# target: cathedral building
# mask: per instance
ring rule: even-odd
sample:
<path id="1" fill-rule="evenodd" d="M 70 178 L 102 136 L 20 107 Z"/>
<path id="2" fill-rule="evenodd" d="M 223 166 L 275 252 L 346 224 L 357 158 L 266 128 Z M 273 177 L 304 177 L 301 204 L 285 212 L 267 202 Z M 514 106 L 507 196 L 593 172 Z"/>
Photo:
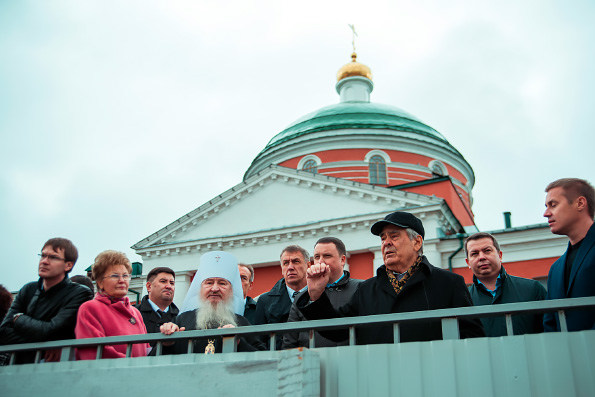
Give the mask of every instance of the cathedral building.
<path id="1" fill-rule="evenodd" d="M 175 302 L 181 303 L 196 271 L 200 256 L 208 251 L 221 250 L 231 253 L 241 262 L 253 265 L 255 269 L 255 283 L 251 295 L 256 296 L 269 290 L 280 277 L 279 255 L 285 246 L 297 244 L 312 252 L 316 241 L 323 236 L 334 236 L 343 240 L 348 250 L 347 267 L 353 278 L 366 279 L 375 275 L 375 270 L 383 264 L 379 238 L 370 233 L 370 225 L 396 209 L 411 212 L 422 220 L 426 231 L 424 253 L 432 264 L 459 273 L 470 283 L 473 277 L 466 265 L 462 246 L 465 236 L 478 231 L 474 221 L 472 189 L 476 180 L 472 167 L 444 136 L 412 115 L 394 106 L 375 103 L 370 100 L 374 85 L 370 68 L 357 61 L 357 55 L 353 52 L 352 61 L 338 70 L 336 87 L 340 103 L 324 107 L 302 117 L 273 137 L 253 161 L 241 182 L 132 246 L 143 259 L 143 274 L 158 266 L 168 266 L 176 271 L 177 288 Z M 551 234 L 546 223 L 491 231 L 502 246 L 504 265 L 510 274 L 545 281 L 550 266 L 566 248 L 567 238 Z M 141 277 L 131 288 L 140 289 L 144 283 Z"/>

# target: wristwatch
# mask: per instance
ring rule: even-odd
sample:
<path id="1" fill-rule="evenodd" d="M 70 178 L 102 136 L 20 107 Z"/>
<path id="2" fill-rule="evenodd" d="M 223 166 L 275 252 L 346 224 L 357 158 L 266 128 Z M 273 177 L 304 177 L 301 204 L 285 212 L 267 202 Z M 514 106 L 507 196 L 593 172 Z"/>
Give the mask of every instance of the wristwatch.
<path id="1" fill-rule="evenodd" d="M 19 316 L 23 315 L 25 313 L 18 313 L 14 315 L 12 319 L 13 321 L 13 323 L 15 323 Z"/>

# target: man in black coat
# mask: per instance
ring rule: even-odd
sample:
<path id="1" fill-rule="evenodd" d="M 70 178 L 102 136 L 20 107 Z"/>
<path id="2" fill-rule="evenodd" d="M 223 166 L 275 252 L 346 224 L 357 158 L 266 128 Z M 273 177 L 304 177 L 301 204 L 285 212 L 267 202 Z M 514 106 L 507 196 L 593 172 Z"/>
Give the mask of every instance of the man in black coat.
<path id="1" fill-rule="evenodd" d="M 419 311 L 459 307 L 472 306 L 472 302 L 463 278 L 458 275 L 432 266 L 423 254 L 422 246 L 425 232 L 421 221 L 412 214 L 404 212 L 396 212 L 386 216 L 383 220 L 376 222 L 370 232 L 381 237 L 381 247 L 384 263 L 377 271 L 377 276 L 361 283 L 349 302 L 336 310 L 332 306 L 325 289 L 329 279 L 329 266 L 324 264 L 314 264 L 308 270 L 308 291 L 299 298 L 297 305 L 307 319 L 311 320 L 343 316 L 358 316 Z M 437 320 L 400 325 L 400 342 L 442 340 L 441 322 Z M 363 327 L 356 329 L 356 344 L 393 343 L 393 325 L 371 327 Z M 459 320 L 461 337 L 485 336 L 482 327 L 478 320 Z M 345 332 L 334 332 L 327 337 L 345 337 Z"/>
<path id="2" fill-rule="evenodd" d="M 339 307 L 347 303 L 356 290 L 361 280 L 350 279 L 350 272 L 344 269 L 347 254 L 345 244 L 339 239 L 335 237 L 322 237 L 316 243 L 314 247 L 314 263 L 318 264 L 322 263 L 328 265 L 330 270 L 329 282 L 325 290 L 334 308 Z M 286 333 L 283 337 L 283 349 L 309 346 L 309 331 L 305 331 L 297 333 Z M 347 338 L 340 341 L 334 341 L 326 338 L 319 333 L 315 331 L 315 347 L 331 347 L 345 345 L 349 344 Z M 288 321 L 305 321 L 306 319 L 295 305 L 292 305 L 289 315 Z"/>
<path id="3" fill-rule="evenodd" d="M 250 265 L 239 263 L 239 269 L 245 303 L 244 306 L 244 312 L 243 316 L 251 323 L 249 324 L 254 324 L 256 313 L 256 307 L 257 303 L 252 297 L 248 296 L 248 293 L 251 289 L 254 283 L 254 268 Z"/>
<path id="4" fill-rule="evenodd" d="M 38 269 L 39 280 L 29 283 L 22 287 L 12 304 L 0 327 L 0 343 L 4 345 L 68 339 L 75 339 L 74 331 L 78 310 L 81 304 L 93 298 L 93 294 L 88 287 L 70 281 L 68 274 L 72 269 L 78 257 L 78 251 L 70 240 L 62 238 L 54 238 L 47 241 L 42 248 Z M 35 352 L 17 354 L 16 363 L 30 363 L 34 361 Z M 60 361 L 60 350 L 47 350 L 42 357 L 46 361 Z"/>
<path id="5" fill-rule="evenodd" d="M 175 273 L 171 268 L 165 267 L 157 267 L 148 272 L 146 286 L 148 294 L 144 296 L 140 304 L 136 306 L 140 311 L 148 333 L 156 333 L 160 332 L 160 326 L 165 323 L 174 321 L 178 314 L 179 310 L 173 302 L 175 291 Z"/>
<path id="6" fill-rule="evenodd" d="M 465 242 L 466 261 L 473 274 L 473 284 L 468 288 L 475 306 L 544 300 L 546 296 L 546 290 L 538 281 L 509 275 L 502 265 L 502 252 L 497 241 L 491 234 L 482 232 L 468 237 Z M 543 314 L 516 315 L 512 316 L 513 334 L 518 335 L 543 332 Z M 504 315 L 500 316 L 480 318 L 487 336 L 503 336 L 507 335 L 506 323 Z"/>
<path id="7" fill-rule="evenodd" d="M 283 278 L 278 281 L 269 292 L 262 294 L 258 299 L 256 310 L 255 324 L 258 325 L 262 324 L 283 323 L 287 321 L 292 304 L 296 296 L 307 288 L 306 277 L 306 272 L 310 259 L 308 252 L 302 247 L 295 245 L 291 245 L 283 249 L 280 257 L 281 269 Z M 279 334 L 276 343 L 276 349 L 280 350 L 282 347 L 283 336 Z"/>

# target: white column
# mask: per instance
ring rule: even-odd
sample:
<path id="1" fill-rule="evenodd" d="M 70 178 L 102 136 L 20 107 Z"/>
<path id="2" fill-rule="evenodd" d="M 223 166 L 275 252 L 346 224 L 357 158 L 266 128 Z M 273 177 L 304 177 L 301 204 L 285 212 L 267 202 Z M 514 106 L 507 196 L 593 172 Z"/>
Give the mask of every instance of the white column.
<path id="1" fill-rule="evenodd" d="M 424 242 L 423 250 L 425 255 L 430 263 L 431 264 L 436 267 L 443 268 L 441 261 L 441 255 L 437 248 L 437 245 L 434 239 L 432 242 Z"/>
<path id="2" fill-rule="evenodd" d="M 379 248 L 375 250 L 371 250 L 374 256 L 373 261 L 373 276 L 377 275 L 376 274 L 377 269 L 383 265 L 384 263 L 382 254 L 380 248 Z"/>
<path id="3" fill-rule="evenodd" d="M 193 271 L 185 271 L 181 272 L 176 272 L 176 288 L 174 296 L 174 304 L 180 308 L 185 298 L 190 286 L 192 278 L 195 272 Z"/>

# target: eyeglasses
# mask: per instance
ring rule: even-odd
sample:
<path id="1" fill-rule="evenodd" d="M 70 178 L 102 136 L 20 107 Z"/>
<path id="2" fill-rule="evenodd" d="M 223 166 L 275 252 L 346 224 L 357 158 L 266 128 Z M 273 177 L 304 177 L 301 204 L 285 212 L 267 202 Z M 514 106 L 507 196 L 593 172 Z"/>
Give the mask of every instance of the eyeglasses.
<path id="1" fill-rule="evenodd" d="M 128 281 L 131 279 L 131 275 L 129 274 L 122 274 L 124 275 L 116 274 L 113 274 L 103 277 L 105 280 L 105 278 L 109 278 L 114 281 L 119 281 L 121 277 L 124 281 Z"/>
<path id="2" fill-rule="evenodd" d="M 51 261 L 66 261 L 65 258 L 62 258 L 58 256 L 53 255 L 49 255 L 45 254 L 42 253 L 37 255 L 42 259 L 48 259 Z"/>

